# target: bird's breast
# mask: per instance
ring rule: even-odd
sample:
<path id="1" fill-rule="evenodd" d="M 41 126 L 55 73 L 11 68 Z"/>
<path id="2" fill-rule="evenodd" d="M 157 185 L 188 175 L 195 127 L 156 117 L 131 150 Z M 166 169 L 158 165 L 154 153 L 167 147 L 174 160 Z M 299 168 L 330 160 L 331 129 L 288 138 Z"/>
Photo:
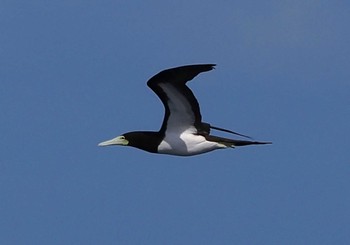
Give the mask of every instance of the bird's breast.
<path id="1" fill-rule="evenodd" d="M 223 148 L 222 145 L 215 142 L 207 141 L 203 136 L 185 132 L 181 134 L 170 133 L 166 134 L 165 137 L 158 147 L 158 153 L 165 154 L 177 155 L 182 156 L 188 156 L 195 155 L 211 151 L 217 149 Z"/>

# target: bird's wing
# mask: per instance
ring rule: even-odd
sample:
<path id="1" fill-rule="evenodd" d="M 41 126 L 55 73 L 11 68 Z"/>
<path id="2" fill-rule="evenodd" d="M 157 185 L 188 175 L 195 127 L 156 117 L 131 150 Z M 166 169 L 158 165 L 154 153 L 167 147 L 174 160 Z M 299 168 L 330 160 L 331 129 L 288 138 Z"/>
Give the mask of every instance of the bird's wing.
<path id="1" fill-rule="evenodd" d="M 201 127 L 201 117 L 199 104 L 191 90 L 186 85 L 186 83 L 196 77 L 199 73 L 209 71 L 213 69 L 215 65 L 213 64 L 200 64 L 196 65 L 190 65 L 173 68 L 161 71 L 150 79 L 146 84 L 155 92 L 162 102 L 165 108 L 165 113 L 163 123 L 160 131 L 163 133 L 168 132 L 182 132 L 194 127 L 197 129 Z"/>

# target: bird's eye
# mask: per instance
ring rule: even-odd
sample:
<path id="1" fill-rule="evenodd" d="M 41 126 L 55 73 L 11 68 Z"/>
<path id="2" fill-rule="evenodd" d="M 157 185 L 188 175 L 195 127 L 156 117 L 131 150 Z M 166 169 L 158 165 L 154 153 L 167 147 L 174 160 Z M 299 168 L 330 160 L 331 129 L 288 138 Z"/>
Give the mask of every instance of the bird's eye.
<path id="1" fill-rule="evenodd" d="M 120 139 L 124 140 L 126 138 L 124 136 L 120 136 Z"/>

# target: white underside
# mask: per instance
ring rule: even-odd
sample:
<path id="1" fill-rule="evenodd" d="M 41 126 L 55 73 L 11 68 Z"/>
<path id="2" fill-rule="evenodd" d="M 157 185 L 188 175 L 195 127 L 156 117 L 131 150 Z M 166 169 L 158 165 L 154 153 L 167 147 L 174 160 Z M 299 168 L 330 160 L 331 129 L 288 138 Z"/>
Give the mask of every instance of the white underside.
<path id="1" fill-rule="evenodd" d="M 216 142 L 207 141 L 203 136 L 199 135 L 195 135 L 190 132 L 186 131 L 180 134 L 174 133 L 168 133 L 164 139 L 158 147 L 158 153 L 165 154 L 177 155 L 182 156 L 188 156 L 200 154 L 208 152 L 218 149 L 228 148 L 224 145 Z"/>
<path id="2" fill-rule="evenodd" d="M 167 120 L 165 137 L 158 147 L 158 153 L 185 156 L 195 155 L 212 151 L 217 149 L 228 148 L 224 145 L 216 142 L 207 141 L 202 135 L 196 135 L 197 129 L 193 125 L 195 122 L 195 116 L 190 103 L 186 97 L 174 86 L 168 83 L 166 84 L 159 84 L 159 85 L 167 95 L 168 99 L 167 103 L 170 111 L 170 114 Z"/>

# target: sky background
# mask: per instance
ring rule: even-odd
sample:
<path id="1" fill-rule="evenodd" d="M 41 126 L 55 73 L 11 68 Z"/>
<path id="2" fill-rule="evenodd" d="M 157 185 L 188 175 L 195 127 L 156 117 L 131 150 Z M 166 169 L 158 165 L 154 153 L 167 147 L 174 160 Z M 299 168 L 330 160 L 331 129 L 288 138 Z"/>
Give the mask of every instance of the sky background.
<path id="1" fill-rule="evenodd" d="M 0 7 L 0 152 L 0 244 L 250 244 L 350 244 L 350 28 L 349 1 L 302 0 L 232 1 L 187 0 L 171 1 L 66 0 L 38 1 L 0 0 Z M 193 157 L 179 157 L 153 154 L 126 147 L 97 148 L 98 143 L 132 130 L 159 130 L 163 117 L 163 108 L 159 100 L 146 85 L 147 79 L 163 69 L 193 63 L 217 63 L 216 69 L 200 75 L 189 84 L 199 100 L 204 121 L 245 134 L 262 141 L 272 141 L 273 145 L 247 147 L 217 151 Z"/>

